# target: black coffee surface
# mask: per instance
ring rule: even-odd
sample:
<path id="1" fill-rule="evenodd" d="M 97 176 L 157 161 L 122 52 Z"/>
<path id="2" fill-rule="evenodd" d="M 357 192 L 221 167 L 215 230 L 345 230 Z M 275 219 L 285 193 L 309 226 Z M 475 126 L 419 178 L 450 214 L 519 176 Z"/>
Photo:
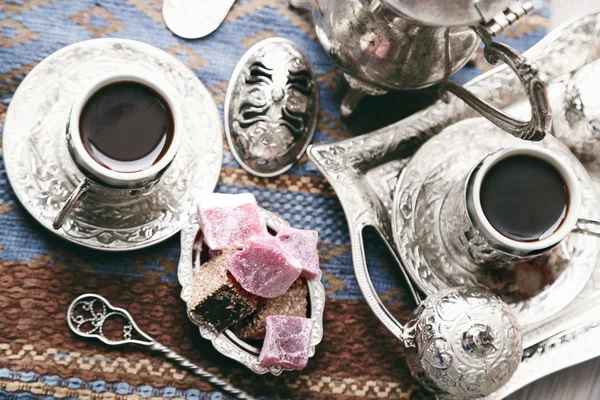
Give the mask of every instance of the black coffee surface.
<path id="1" fill-rule="evenodd" d="M 482 209 L 487 219 L 496 230 L 506 237 L 521 241 L 532 241 L 544 239 L 557 230 L 560 226 L 566 214 L 568 206 L 568 191 L 560 174 L 552 165 L 541 159 L 531 156 L 513 156 L 500 161 L 492 167 L 482 181 L 480 196 Z"/>
<path id="2" fill-rule="evenodd" d="M 173 117 L 165 100 L 154 90 L 141 84 L 133 82 L 117 82 L 104 87 L 92 95 L 84 107 L 80 119 L 80 131 L 83 144 L 90 155 L 101 165 L 118 172 L 135 172 L 149 168 L 165 154 L 171 143 L 174 127 Z"/>

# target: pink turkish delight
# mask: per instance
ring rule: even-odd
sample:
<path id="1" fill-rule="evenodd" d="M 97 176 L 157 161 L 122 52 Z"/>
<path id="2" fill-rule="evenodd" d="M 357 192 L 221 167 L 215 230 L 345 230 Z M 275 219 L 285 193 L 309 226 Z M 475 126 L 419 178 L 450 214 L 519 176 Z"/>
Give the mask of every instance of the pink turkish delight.
<path id="1" fill-rule="evenodd" d="M 313 321 L 308 318 L 285 316 L 268 316 L 266 319 L 266 333 L 262 348 L 259 357 L 259 362 L 266 366 L 278 366 L 300 370 L 306 367 L 308 361 L 311 335 L 313 326 Z"/>
<path id="2" fill-rule="evenodd" d="M 302 271 L 302 267 L 298 260 L 292 256 L 282 247 L 280 242 L 277 238 L 270 236 L 263 237 L 251 237 L 245 243 L 243 249 L 225 261 L 225 266 L 237 281 L 246 291 L 264 298 L 275 298 L 283 295 L 298 278 Z"/>
<path id="3" fill-rule="evenodd" d="M 215 194 L 208 196 L 198 204 L 198 219 L 204 235 L 205 242 L 211 251 L 225 250 L 232 247 L 241 248 L 246 239 L 252 236 L 266 235 L 265 225 L 260 216 L 256 200 L 252 194 L 248 193 L 234 195 L 230 194 Z"/>
<path id="4" fill-rule="evenodd" d="M 282 227 L 279 231 L 276 237 L 280 240 L 284 248 L 294 257 L 299 261 L 303 268 L 301 277 L 308 279 L 315 279 L 320 277 L 321 273 L 317 248 L 318 236 L 318 232 L 311 230 L 296 229 L 289 227 Z"/>

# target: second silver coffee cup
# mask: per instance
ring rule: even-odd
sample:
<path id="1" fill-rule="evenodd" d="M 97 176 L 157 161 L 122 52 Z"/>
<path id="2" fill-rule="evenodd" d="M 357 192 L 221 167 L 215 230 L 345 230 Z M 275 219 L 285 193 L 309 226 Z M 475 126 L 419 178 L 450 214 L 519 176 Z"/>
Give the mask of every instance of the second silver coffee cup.
<path id="1" fill-rule="evenodd" d="M 500 150 L 487 156 L 474 167 L 460 183 L 450 190 L 442 204 L 440 215 L 442 240 L 448 251 L 465 269 L 473 269 L 479 267 L 504 267 L 536 257 L 553 249 L 574 229 L 597 235 L 598 221 L 591 219 L 582 219 L 580 215 L 581 205 L 581 193 L 580 184 L 571 167 L 558 155 L 537 145 L 521 145 Z M 491 224 L 482 207 L 481 195 L 482 185 L 490 170 L 500 162 L 516 156 L 532 157 L 546 163 L 558 173 L 564 185 L 567 198 L 565 212 L 559 222 L 545 235 L 537 240 L 517 240 L 502 233 Z M 518 204 L 520 193 L 515 192 L 512 200 Z"/>

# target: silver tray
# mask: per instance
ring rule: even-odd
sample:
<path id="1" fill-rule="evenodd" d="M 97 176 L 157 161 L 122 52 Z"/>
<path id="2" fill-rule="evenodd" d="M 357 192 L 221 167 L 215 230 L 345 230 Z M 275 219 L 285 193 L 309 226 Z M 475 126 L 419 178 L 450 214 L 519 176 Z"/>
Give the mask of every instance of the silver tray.
<path id="1" fill-rule="evenodd" d="M 309 156 L 330 182 L 338 195 L 348 220 L 355 274 L 362 293 L 373 312 L 388 329 L 398 338 L 402 332 L 400 325 L 385 307 L 375 291 L 368 274 L 362 237 L 363 228 L 370 226 L 378 231 L 394 255 L 416 301 L 420 302 L 422 294 L 412 285 L 406 265 L 399 255 L 394 244 L 392 221 L 394 195 L 400 174 L 422 144 L 443 130 L 462 121 L 479 115 L 456 97 L 449 95 L 428 108 L 392 125 L 366 135 L 338 142 L 311 146 L 308 151 Z M 596 343 L 600 330 L 596 323 L 600 310 L 600 269 L 596 266 L 591 277 L 573 300 L 550 318 L 531 324 L 524 332 L 524 341 L 527 348 L 526 357 L 509 383 L 499 392 L 492 395 L 488 399 L 500 399 L 533 381 L 548 374 L 600 355 L 600 348 Z M 600 57 L 600 14 L 593 14 L 565 24 L 551 33 L 526 53 L 553 81 Z M 507 67 L 503 66 L 486 73 L 465 85 L 477 95 L 501 108 L 513 108 L 519 113 L 529 112 L 526 97 L 517 79 Z M 600 186 L 600 177 L 592 175 L 596 184 Z"/>
<path id="2" fill-rule="evenodd" d="M 200 324 L 188 315 L 191 321 L 199 327 L 200 334 L 203 338 L 211 341 L 216 350 L 224 355 L 241 363 L 257 374 L 271 373 L 276 376 L 289 369 L 274 366 L 270 367 L 261 365 L 257 360 L 261 349 L 239 338 L 231 330 L 226 330 L 222 333 L 218 333 L 208 325 Z M 181 298 L 187 304 L 191 294 L 194 273 L 200 268 L 199 259 L 194 259 L 194 248 L 200 227 L 195 212 L 190 213 L 186 226 L 181 230 L 181 254 L 178 266 L 178 279 L 182 287 Z M 321 342 L 323 335 L 323 316 L 326 296 L 324 287 L 320 279 L 306 279 L 309 295 L 310 317 L 314 323 L 310 341 L 309 358 L 314 355 L 316 346 Z M 269 228 L 276 232 L 282 227 L 291 225 L 280 216 L 261 208 L 260 213 Z"/>

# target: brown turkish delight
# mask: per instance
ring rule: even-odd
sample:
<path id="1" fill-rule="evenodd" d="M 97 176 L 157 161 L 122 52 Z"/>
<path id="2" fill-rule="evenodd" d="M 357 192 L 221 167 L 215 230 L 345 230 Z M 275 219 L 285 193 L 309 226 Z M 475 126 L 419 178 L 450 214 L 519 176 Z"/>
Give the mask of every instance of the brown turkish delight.
<path id="1" fill-rule="evenodd" d="M 223 252 L 202 265 L 195 275 L 191 297 L 188 303 L 189 312 L 195 320 L 209 324 L 217 331 L 221 332 L 240 320 L 255 312 L 258 301 L 258 297 L 247 292 L 233 278 L 224 265 L 225 260 L 232 256 L 237 251 L 234 249 Z"/>
<path id="2" fill-rule="evenodd" d="M 266 323 L 267 316 L 284 316 L 307 317 L 308 297 L 308 288 L 304 279 L 298 279 L 283 296 L 271 299 L 263 298 L 259 299 L 256 312 L 232 326 L 231 329 L 240 339 L 263 339 L 265 335 Z"/>

